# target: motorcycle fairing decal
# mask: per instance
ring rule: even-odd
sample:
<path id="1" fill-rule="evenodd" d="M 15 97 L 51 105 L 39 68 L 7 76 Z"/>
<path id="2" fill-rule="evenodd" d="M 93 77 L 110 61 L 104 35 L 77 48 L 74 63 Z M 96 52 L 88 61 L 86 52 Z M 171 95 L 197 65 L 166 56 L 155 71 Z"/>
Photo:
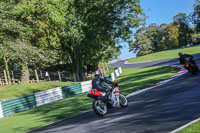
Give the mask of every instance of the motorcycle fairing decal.
<path id="1" fill-rule="evenodd" d="M 90 94 L 99 96 L 103 96 L 100 92 L 95 89 L 91 89 L 90 92 Z"/>
<path id="2" fill-rule="evenodd" d="M 116 92 L 112 92 L 114 93 L 112 94 L 119 93 L 119 91 L 114 91 Z"/>
<path id="3" fill-rule="evenodd" d="M 113 94 L 119 93 L 119 88 L 117 87 L 113 90 Z"/>
<path id="4" fill-rule="evenodd" d="M 188 68 L 190 64 L 193 64 L 190 62 L 186 62 L 184 65 L 185 68 Z"/>

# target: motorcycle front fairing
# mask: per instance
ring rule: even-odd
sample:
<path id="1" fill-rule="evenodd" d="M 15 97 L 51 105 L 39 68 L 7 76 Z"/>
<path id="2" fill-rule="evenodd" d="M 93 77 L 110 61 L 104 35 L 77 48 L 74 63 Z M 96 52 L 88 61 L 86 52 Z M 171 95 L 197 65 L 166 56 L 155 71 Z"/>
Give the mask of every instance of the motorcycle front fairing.
<path id="1" fill-rule="evenodd" d="M 119 88 L 117 87 L 115 87 L 112 92 L 110 96 L 110 99 L 112 99 L 114 103 L 113 106 L 116 107 L 116 106 L 119 107 L 120 106 L 119 97 Z"/>

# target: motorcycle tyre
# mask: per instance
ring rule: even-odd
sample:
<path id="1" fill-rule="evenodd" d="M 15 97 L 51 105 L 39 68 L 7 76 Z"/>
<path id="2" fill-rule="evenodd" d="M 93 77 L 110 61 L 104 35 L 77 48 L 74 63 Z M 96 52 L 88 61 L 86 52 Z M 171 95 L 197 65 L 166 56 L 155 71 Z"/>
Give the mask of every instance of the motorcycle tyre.
<path id="1" fill-rule="evenodd" d="M 107 113 L 107 107 L 105 103 L 104 107 L 105 111 L 106 109 L 105 113 L 101 113 L 97 108 L 96 103 L 100 100 L 94 100 L 92 106 L 93 109 L 96 114 L 101 117 L 105 116 Z"/>
<path id="2" fill-rule="evenodd" d="M 121 103 L 121 99 L 120 102 L 120 106 L 124 108 L 128 106 L 128 101 L 126 97 L 124 95 L 120 94 L 119 93 L 119 97 L 122 97 L 126 100 L 126 104 L 125 105 Z"/>

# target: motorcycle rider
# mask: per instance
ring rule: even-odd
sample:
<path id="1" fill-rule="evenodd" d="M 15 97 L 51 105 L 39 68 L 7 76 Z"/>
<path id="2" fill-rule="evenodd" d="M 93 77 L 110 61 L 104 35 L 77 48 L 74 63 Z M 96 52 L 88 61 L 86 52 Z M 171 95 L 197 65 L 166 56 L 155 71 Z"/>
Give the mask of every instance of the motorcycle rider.
<path id="1" fill-rule="evenodd" d="M 102 77 L 102 74 L 100 70 L 96 70 L 95 72 L 95 76 L 92 81 L 92 88 L 97 90 L 101 92 L 105 92 L 106 93 L 105 96 L 105 100 L 110 100 L 109 97 L 109 96 L 112 91 L 113 90 L 107 87 L 103 87 L 102 85 L 102 81 L 103 82 L 110 84 L 113 84 L 111 85 L 116 86 L 116 83 L 110 81 L 105 79 L 105 78 Z"/>
<path id="2" fill-rule="evenodd" d="M 198 72 L 199 72 L 199 68 L 198 67 L 193 59 L 193 56 L 188 54 L 182 54 L 180 51 L 178 54 L 180 58 L 179 57 L 180 63 L 181 64 L 185 64 L 188 58 L 190 62 L 196 67 Z"/>

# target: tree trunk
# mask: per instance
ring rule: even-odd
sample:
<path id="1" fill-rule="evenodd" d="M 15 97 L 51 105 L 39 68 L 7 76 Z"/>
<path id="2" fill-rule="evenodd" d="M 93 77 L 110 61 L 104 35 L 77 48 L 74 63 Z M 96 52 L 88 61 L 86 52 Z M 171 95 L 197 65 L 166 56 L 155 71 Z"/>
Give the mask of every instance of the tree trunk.
<path id="1" fill-rule="evenodd" d="M 81 62 L 81 57 L 78 56 L 79 53 L 77 52 L 78 53 L 74 53 L 74 57 L 72 59 L 72 68 L 73 72 L 75 75 L 75 80 L 78 81 L 84 81 L 85 79 L 85 75 L 83 69 L 82 60 Z"/>
<path id="2" fill-rule="evenodd" d="M 22 71 L 21 69 L 22 73 L 22 83 L 29 83 L 29 73 L 27 64 L 22 64 Z"/>
<path id="3" fill-rule="evenodd" d="M 79 72 L 79 67 L 78 60 L 74 58 L 72 58 L 72 69 L 75 76 L 75 81 L 80 81 Z"/>
<path id="4" fill-rule="evenodd" d="M 7 76 L 8 82 L 9 85 L 11 83 L 11 79 L 9 71 L 8 62 L 8 58 L 7 60 L 6 56 L 3 57 L 4 60 L 5 68 Z"/>
<path id="5" fill-rule="evenodd" d="M 85 81 L 85 74 L 83 68 L 84 70 L 83 65 L 81 61 L 80 62 L 79 68 L 80 72 L 79 74 L 80 78 L 81 81 Z"/>

